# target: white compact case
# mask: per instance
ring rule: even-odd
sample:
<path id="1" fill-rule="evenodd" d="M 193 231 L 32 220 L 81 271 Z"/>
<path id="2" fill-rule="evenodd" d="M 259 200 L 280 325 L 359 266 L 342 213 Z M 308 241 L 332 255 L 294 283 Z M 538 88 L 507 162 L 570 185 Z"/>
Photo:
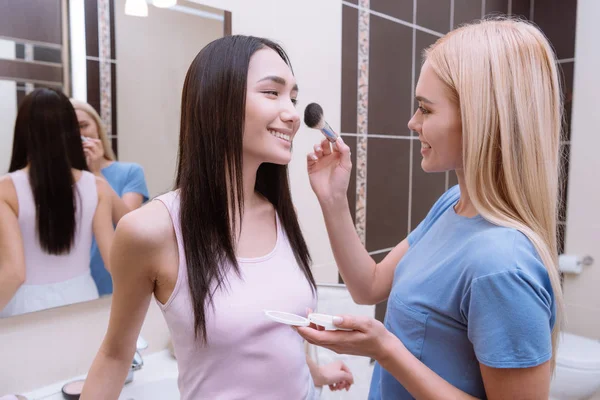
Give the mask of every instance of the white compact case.
<path id="1" fill-rule="evenodd" d="M 314 313 L 309 314 L 306 318 L 290 313 L 280 311 L 264 310 L 265 315 L 273 321 L 293 326 L 300 326 L 307 327 L 312 323 L 323 328 L 328 331 L 340 330 L 343 331 L 353 331 L 350 329 L 340 328 L 335 326 L 333 322 L 333 316 L 324 314 Z"/>

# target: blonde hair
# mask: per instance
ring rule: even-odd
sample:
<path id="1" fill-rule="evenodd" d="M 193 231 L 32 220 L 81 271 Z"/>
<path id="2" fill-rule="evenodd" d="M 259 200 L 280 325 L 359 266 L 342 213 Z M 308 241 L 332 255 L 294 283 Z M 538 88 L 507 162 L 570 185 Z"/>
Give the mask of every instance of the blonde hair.
<path id="1" fill-rule="evenodd" d="M 111 143 L 108 138 L 104 125 L 99 115 L 96 111 L 92 106 L 85 102 L 74 99 L 70 99 L 73 106 L 75 110 L 80 110 L 86 112 L 95 122 L 97 129 L 98 135 L 104 149 L 104 158 L 110 161 L 116 161 L 116 159 Z"/>
<path id="2" fill-rule="evenodd" d="M 546 37 L 535 26 L 523 21 L 504 18 L 494 18 L 463 26 L 440 39 L 425 52 L 425 58 L 439 77 L 450 89 L 461 110 L 463 166 L 466 188 L 473 205 L 481 216 L 493 224 L 516 229 L 528 237 L 535 247 L 548 272 L 554 293 L 556 308 L 556 322 L 552 332 L 552 370 L 555 365 L 559 333 L 562 326 L 564 306 L 558 265 L 557 226 L 559 179 L 559 151 L 562 120 L 562 97 L 555 55 Z"/>

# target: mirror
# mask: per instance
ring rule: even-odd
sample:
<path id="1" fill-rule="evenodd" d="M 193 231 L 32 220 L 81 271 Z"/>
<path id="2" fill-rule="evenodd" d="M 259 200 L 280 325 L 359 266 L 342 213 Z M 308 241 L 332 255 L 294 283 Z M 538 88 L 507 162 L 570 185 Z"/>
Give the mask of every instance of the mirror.
<path id="1" fill-rule="evenodd" d="M 172 8 L 159 8 L 148 4 L 147 17 L 126 15 L 126 0 L 103 1 L 25 0 L 11 3 L 0 18 L 0 161 L 0 176 L 8 172 L 12 152 L 15 121 L 19 106 L 27 94 L 40 87 L 59 89 L 73 100 L 84 143 L 93 143 L 97 148 L 85 156 L 90 171 L 105 178 L 124 203 L 133 209 L 149 199 L 171 189 L 175 175 L 179 126 L 180 100 L 185 75 L 192 60 L 205 45 L 231 31 L 231 14 L 193 1 L 180 0 Z M 43 276 L 49 276 L 47 283 L 39 281 L 40 272 L 48 265 L 26 265 L 25 282 L 17 290 L 6 307 L 0 307 L 1 318 L 97 298 L 112 294 L 112 283 L 95 241 L 82 258 L 64 256 L 64 264 L 84 273 L 60 282 L 43 270 Z M 26 19 L 38 21 L 37 27 L 22 28 Z M 33 276 L 39 276 L 34 283 L 29 278 Z"/>
<path id="2" fill-rule="evenodd" d="M 61 47 L 56 45 L 31 43 L 16 39 L 15 40 L 7 39 L 0 39 L 0 46 L 3 50 L 0 53 L 0 58 L 4 59 L 15 60 L 31 61 L 58 64 L 58 65 L 62 64 L 62 51 Z"/>

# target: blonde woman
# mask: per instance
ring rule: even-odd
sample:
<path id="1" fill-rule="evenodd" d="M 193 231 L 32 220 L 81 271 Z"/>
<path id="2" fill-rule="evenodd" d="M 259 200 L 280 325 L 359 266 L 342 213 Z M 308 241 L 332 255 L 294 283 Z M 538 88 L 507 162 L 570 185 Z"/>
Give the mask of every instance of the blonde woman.
<path id="1" fill-rule="evenodd" d="M 127 213 L 140 207 L 149 197 L 143 169 L 139 164 L 117 161 L 100 117 L 94 108 L 87 103 L 71 99 L 78 118 L 80 131 L 84 141 L 83 146 L 87 164 L 89 169 L 94 175 L 105 178 L 113 189 L 112 202 L 112 218 L 115 225 Z M 104 264 L 94 239 L 91 252 L 91 271 L 100 295 L 110 294 L 113 290 L 112 279 Z"/>
<path id="2" fill-rule="evenodd" d="M 446 192 L 412 233 L 395 247 L 383 261 L 377 264 L 363 247 L 353 227 L 346 196 L 351 167 L 349 148 L 340 139 L 331 150 L 324 140 L 307 159 L 311 184 L 320 202 L 336 260 L 342 276 L 356 302 L 370 305 L 389 300 L 384 325 L 373 319 L 344 316 L 336 318 L 340 327 L 355 329 L 351 332 L 298 328 L 299 333 L 310 342 L 343 353 L 370 356 L 377 360 L 369 399 L 548 399 L 562 306 L 562 299 L 557 262 L 556 225 L 561 114 L 561 96 L 555 56 L 544 34 L 528 23 L 511 20 L 488 20 L 455 29 L 425 51 L 425 60 L 415 92 L 420 106 L 407 125 L 420 136 L 423 169 L 427 172 L 455 171 L 459 184 Z"/>

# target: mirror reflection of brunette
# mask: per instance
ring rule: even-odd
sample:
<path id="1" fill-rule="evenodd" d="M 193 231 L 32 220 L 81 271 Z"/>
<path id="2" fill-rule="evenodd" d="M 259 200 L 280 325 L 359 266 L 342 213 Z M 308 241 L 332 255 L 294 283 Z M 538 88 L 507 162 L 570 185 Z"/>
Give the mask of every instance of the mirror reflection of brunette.
<path id="1" fill-rule="evenodd" d="M 110 188 L 107 182 L 88 172 L 83 150 L 76 114 L 68 98 L 58 91 L 41 87 L 25 97 L 19 109 L 15 125 L 12 155 L 8 174 L 0 177 L 0 316 L 6 317 L 98 298 L 98 292 L 90 273 L 89 263 L 92 234 L 96 236 L 102 256 L 107 262 L 113 235 L 111 216 Z"/>

